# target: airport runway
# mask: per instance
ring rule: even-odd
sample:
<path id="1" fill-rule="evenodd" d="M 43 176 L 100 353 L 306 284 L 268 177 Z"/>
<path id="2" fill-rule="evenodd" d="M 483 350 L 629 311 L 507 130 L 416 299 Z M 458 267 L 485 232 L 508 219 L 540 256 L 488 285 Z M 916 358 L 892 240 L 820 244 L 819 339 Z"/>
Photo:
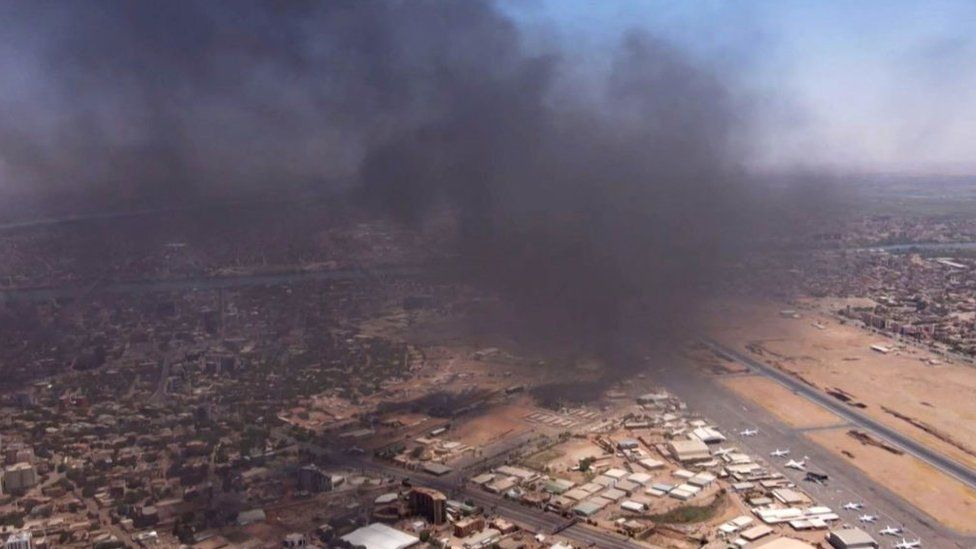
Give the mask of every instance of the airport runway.
<path id="1" fill-rule="evenodd" d="M 849 421 L 853 424 L 899 447 L 908 453 L 930 464 L 943 472 L 976 489 L 976 471 L 954 460 L 936 452 L 908 437 L 880 423 L 832 397 L 775 368 L 709 340 L 703 340 L 703 343 L 714 351 L 746 366 L 756 372 L 771 378 L 792 391 L 801 395 Z"/>
<path id="2" fill-rule="evenodd" d="M 828 506 L 841 516 L 842 521 L 866 530 L 884 547 L 892 546 L 903 537 L 910 539 L 921 538 L 923 548 L 972 548 L 976 539 L 964 537 L 944 527 L 936 521 L 805 436 L 809 429 L 795 428 L 781 422 L 760 406 L 747 401 L 718 382 L 717 378 L 699 373 L 697 369 L 687 364 L 677 364 L 670 368 L 654 373 L 656 380 L 687 404 L 690 410 L 701 414 L 716 424 L 729 439 L 723 446 L 735 446 L 765 462 L 791 480 L 818 503 Z M 805 456 L 809 458 L 807 462 L 811 469 L 827 473 L 831 479 L 824 485 L 803 481 L 804 472 L 783 467 L 788 459 L 800 460 Z M 905 532 L 897 537 L 879 535 L 878 531 L 887 526 L 902 527 Z M 790 449 L 790 456 L 775 459 L 770 454 L 775 449 Z M 849 502 L 864 503 L 863 510 L 844 510 L 843 505 Z M 875 523 L 862 523 L 857 518 L 863 514 L 878 515 Z M 758 436 L 742 437 L 737 434 L 747 428 L 760 430 Z M 847 421 L 837 426 L 852 425 Z"/>

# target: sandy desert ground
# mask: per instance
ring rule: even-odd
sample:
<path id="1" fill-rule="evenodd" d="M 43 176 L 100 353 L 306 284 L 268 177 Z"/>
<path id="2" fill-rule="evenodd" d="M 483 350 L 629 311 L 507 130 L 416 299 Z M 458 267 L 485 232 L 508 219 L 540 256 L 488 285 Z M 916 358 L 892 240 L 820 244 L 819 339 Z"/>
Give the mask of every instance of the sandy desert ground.
<path id="1" fill-rule="evenodd" d="M 976 467 L 976 367 L 956 361 L 949 362 L 944 358 L 912 346 L 904 346 L 888 354 L 873 351 L 870 347 L 874 343 L 895 344 L 892 340 L 851 325 L 843 325 L 818 308 L 797 308 L 802 318 L 784 318 L 778 313 L 792 304 L 726 302 L 716 308 L 716 321 L 711 324 L 712 336 L 722 343 L 748 353 L 793 374 L 822 389 L 839 389 L 864 406 L 864 413 L 969 466 Z"/>
<path id="2" fill-rule="evenodd" d="M 810 428 L 825 427 L 842 423 L 842 419 L 818 405 L 804 398 L 793 393 L 781 385 L 770 379 L 756 375 L 723 378 L 721 382 L 739 395 L 764 407 L 786 424 L 798 428 Z"/>
<path id="3" fill-rule="evenodd" d="M 943 524 L 961 533 L 971 534 L 976 533 L 976 491 L 945 475 L 919 459 L 906 454 L 898 455 L 878 447 L 862 443 L 849 435 L 847 428 L 808 432 L 808 437 L 836 454 L 859 469 L 869 477 L 890 489 Z"/>
<path id="4" fill-rule="evenodd" d="M 462 422 L 452 428 L 451 437 L 470 446 L 483 447 L 508 437 L 513 437 L 525 433 L 530 429 L 531 425 L 523 421 L 523 417 L 537 410 L 527 399 L 521 399 L 513 404 L 492 407 L 489 411 Z"/>
<path id="5" fill-rule="evenodd" d="M 756 303 L 726 302 L 716 307 L 710 335 L 725 345 L 770 363 L 825 391 L 838 391 L 848 396 L 866 414 L 948 456 L 976 468 L 976 367 L 941 357 L 920 348 L 904 345 L 850 324 L 842 324 L 820 303 Z M 832 451 L 947 526 L 963 533 L 976 533 L 976 491 L 912 456 L 895 454 L 876 446 L 866 445 L 849 435 L 846 428 L 811 431 L 809 438 Z M 764 377 L 739 375 L 721 379 L 722 383 L 742 396 L 761 405 L 784 422 L 797 428 L 828 427 L 840 421 L 836 416 Z M 877 342 L 896 349 L 886 355 L 870 349 Z M 785 309 L 796 309 L 801 318 L 791 318 L 779 313 Z"/>

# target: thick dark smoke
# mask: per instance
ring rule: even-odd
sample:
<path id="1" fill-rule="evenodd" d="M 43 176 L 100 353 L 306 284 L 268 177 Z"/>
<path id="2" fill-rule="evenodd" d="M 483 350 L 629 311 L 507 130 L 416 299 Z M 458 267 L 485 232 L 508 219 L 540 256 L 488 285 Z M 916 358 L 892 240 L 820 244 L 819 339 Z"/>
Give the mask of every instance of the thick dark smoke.
<path id="1" fill-rule="evenodd" d="M 184 204 L 203 199 L 326 184 L 355 178 L 364 151 L 390 134 L 437 116 L 452 99 L 444 90 L 490 93 L 496 80 L 520 62 L 516 28 L 483 2 L 242 1 L 238 2 L 93 0 L 89 1 L 8 2 L 0 4 L 0 68 L 5 75 L 0 94 L 0 165 L 3 194 L 48 198 L 52 204 L 69 196 L 104 204 Z"/>
<path id="2" fill-rule="evenodd" d="M 367 151 L 362 172 L 365 196 L 406 220 L 416 220 L 444 200 L 461 210 L 459 252 L 467 278 L 497 291 L 513 305 L 510 330 L 524 337 L 625 360 L 618 352 L 628 336 L 663 340 L 692 327 L 702 295 L 723 276 L 726 254 L 741 245 L 750 228 L 746 222 L 756 204 L 738 167 L 734 105 L 716 77 L 696 69 L 667 45 L 640 34 L 630 35 L 614 53 L 611 71 L 595 103 L 555 103 L 554 98 L 567 96 L 558 70 L 567 59 L 528 57 L 517 51 L 479 58 L 475 75 L 466 73 L 468 66 L 454 67 L 441 79 L 437 114 L 392 136 Z"/>
<path id="3" fill-rule="evenodd" d="M 607 352 L 632 331 L 661 336 L 692 322 L 700 294 L 722 280 L 722 262 L 752 235 L 747 220 L 761 211 L 740 170 L 745 117 L 716 76 L 700 69 L 667 44 L 635 32 L 608 53 L 609 70 L 566 71 L 578 61 L 568 52 L 527 53 L 516 25 L 488 2 L 366 1 L 307 2 L 191 1 L 142 2 L 120 1 L 8 2 L 0 6 L 0 68 L 16 76 L 0 99 L 0 161 L 4 195 L 24 200 L 88 202 L 96 206 L 185 204 L 216 197 L 285 193 L 292 189 L 347 181 L 369 205 L 412 224 L 445 207 L 457 211 L 459 271 L 512 304 L 512 332 L 576 345 L 584 351 Z"/>

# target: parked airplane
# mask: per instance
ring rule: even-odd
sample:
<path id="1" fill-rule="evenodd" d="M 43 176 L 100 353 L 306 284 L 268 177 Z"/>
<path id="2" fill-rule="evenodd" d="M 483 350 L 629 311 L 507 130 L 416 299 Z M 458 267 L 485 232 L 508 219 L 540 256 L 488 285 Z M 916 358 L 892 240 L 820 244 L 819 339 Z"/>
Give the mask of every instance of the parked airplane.
<path id="1" fill-rule="evenodd" d="M 859 517 L 858 518 L 859 521 L 867 523 L 872 523 L 876 521 L 878 517 L 875 515 L 870 515 L 866 514 Z"/>
<path id="2" fill-rule="evenodd" d="M 863 504 L 858 502 L 849 502 L 845 504 L 844 503 L 843 508 L 847 510 L 859 510 L 863 508 Z"/>
<path id="3" fill-rule="evenodd" d="M 720 448 L 713 453 L 716 456 L 722 456 L 726 455 L 735 451 L 735 448 Z"/>
<path id="4" fill-rule="evenodd" d="M 913 549 L 919 547 L 921 543 L 920 539 L 912 540 L 910 541 L 903 538 L 901 542 L 895 544 L 894 547 L 897 549 Z"/>
<path id="5" fill-rule="evenodd" d="M 785 467 L 792 468 L 798 470 L 805 470 L 806 459 L 798 461 L 794 460 L 790 460 L 785 463 Z"/>
<path id="6" fill-rule="evenodd" d="M 788 449 L 783 450 L 777 449 L 770 453 L 771 456 L 776 457 L 782 457 L 786 456 L 790 454 L 790 450 Z"/>
<path id="7" fill-rule="evenodd" d="M 887 535 L 896 536 L 902 534 L 902 528 L 898 527 L 886 526 L 885 528 L 880 530 L 879 534 L 883 535 Z"/>
<path id="8" fill-rule="evenodd" d="M 748 429 L 748 428 L 739 432 L 740 435 L 745 437 L 749 437 L 754 436 L 758 434 L 758 429 Z"/>

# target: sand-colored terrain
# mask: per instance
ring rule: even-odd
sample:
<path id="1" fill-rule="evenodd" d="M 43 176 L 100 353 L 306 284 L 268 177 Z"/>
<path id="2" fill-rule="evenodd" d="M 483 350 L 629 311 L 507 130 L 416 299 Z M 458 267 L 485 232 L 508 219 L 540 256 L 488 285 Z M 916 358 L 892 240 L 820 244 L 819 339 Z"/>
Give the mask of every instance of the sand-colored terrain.
<path id="1" fill-rule="evenodd" d="M 861 411 L 942 453 L 972 467 L 976 467 L 976 367 L 946 360 L 925 350 L 910 346 L 902 346 L 885 355 L 870 349 L 875 342 L 895 347 L 895 341 L 849 324 L 844 325 L 826 313 L 819 302 L 795 304 L 739 302 L 724 302 L 714 305 L 710 335 L 723 344 L 761 359 L 793 374 L 822 389 L 840 389 L 865 406 Z M 796 309 L 801 318 L 787 318 L 780 312 L 786 309 Z M 772 408 L 781 408 L 779 404 L 768 404 Z"/>
<path id="2" fill-rule="evenodd" d="M 869 477 L 883 485 L 945 525 L 961 533 L 976 534 L 976 491 L 944 474 L 921 460 L 907 454 L 899 455 L 873 445 L 863 443 L 848 434 L 848 428 L 835 429 L 809 432 L 806 436 L 833 452 L 859 469 Z"/>
<path id="3" fill-rule="evenodd" d="M 728 377 L 720 380 L 724 385 L 741 396 L 764 407 L 786 424 L 798 428 L 804 428 L 823 427 L 840 424 L 843 420 L 827 410 L 801 396 L 796 395 L 781 385 L 770 379 L 759 375 Z"/>
<path id="4" fill-rule="evenodd" d="M 551 472 L 557 473 L 565 473 L 576 467 L 582 458 L 596 458 L 604 455 L 604 451 L 593 442 L 585 439 L 572 438 L 537 455 L 530 456 L 533 462 L 539 463 L 544 459 Z"/>
<path id="5" fill-rule="evenodd" d="M 523 433 L 531 427 L 520 418 L 535 410 L 524 398 L 519 403 L 491 408 L 487 413 L 481 414 L 452 427 L 450 438 L 462 442 L 470 446 L 483 447 L 507 437 L 516 436 Z"/>

